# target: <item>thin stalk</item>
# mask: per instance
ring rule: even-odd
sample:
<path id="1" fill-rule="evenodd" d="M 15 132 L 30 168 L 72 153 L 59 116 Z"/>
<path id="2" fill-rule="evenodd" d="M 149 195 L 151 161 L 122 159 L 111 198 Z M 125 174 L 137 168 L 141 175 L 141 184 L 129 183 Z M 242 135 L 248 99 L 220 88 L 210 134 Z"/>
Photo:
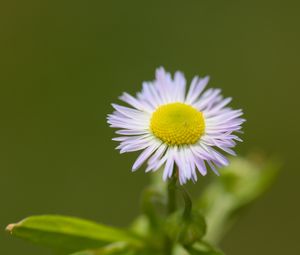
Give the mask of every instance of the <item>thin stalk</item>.
<path id="1" fill-rule="evenodd" d="M 180 186 L 179 188 L 181 192 L 184 202 L 185 205 L 183 214 L 183 218 L 186 219 L 190 219 L 192 208 L 192 202 L 191 198 L 189 194 L 183 186 Z"/>
<path id="2" fill-rule="evenodd" d="M 176 176 L 173 175 L 169 181 L 167 188 L 167 214 L 169 215 L 173 213 L 176 209 L 176 183 L 177 181 Z"/>
<path id="3" fill-rule="evenodd" d="M 169 181 L 169 182 L 167 186 L 167 217 L 176 211 L 176 184 L 177 183 L 176 170 L 174 166 L 173 175 Z M 165 254 L 168 255 L 172 255 L 173 245 L 173 244 L 172 240 L 168 237 L 166 237 L 165 246 Z"/>

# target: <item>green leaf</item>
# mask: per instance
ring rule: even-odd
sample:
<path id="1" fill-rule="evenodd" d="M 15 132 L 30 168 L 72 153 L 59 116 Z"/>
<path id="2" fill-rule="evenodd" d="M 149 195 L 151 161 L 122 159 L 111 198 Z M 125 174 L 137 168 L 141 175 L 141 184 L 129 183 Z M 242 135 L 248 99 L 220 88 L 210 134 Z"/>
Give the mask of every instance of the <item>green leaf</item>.
<path id="1" fill-rule="evenodd" d="M 128 251 L 113 253 L 103 253 L 100 251 L 96 250 L 92 251 L 93 250 L 89 251 L 82 251 L 70 254 L 73 255 L 109 255 L 107 254 L 112 255 L 134 255 L 139 254 L 139 255 L 141 254 L 134 251 Z"/>
<path id="2" fill-rule="evenodd" d="M 150 226 L 153 230 L 157 230 L 161 224 L 159 223 L 163 220 L 162 216 L 164 209 L 166 197 L 164 195 L 158 188 L 152 187 L 148 187 L 143 191 L 141 203 L 142 207 L 142 210 L 143 214 L 147 216 L 150 222 Z"/>
<path id="3" fill-rule="evenodd" d="M 81 251 L 70 254 L 68 255 L 155 255 L 163 255 L 163 254 L 154 250 L 147 248 L 144 247 L 143 249 L 137 250 L 131 248 L 125 247 L 122 248 L 122 244 L 120 247 L 116 247 L 120 244 L 111 244 L 113 245 L 108 245 L 107 247 L 95 250 Z"/>
<path id="4" fill-rule="evenodd" d="M 219 178 L 214 178 L 213 182 L 205 189 L 201 198 L 196 207 L 205 215 L 208 227 L 208 232 L 204 239 L 212 243 L 218 243 L 237 219 L 243 209 L 254 201 L 264 193 L 271 185 L 274 181 L 280 168 L 280 164 L 273 161 L 264 161 L 259 157 L 257 156 L 250 159 L 242 158 L 235 158 L 231 160 L 231 164 L 227 167 L 221 170 L 221 174 Z"/>
<path id="5" fill-rule="evenodd" d="M 224 255 L 224 253 L 219 250 L 218 249 L 211 246 L 210 244 L 202 242 L 198 242 L 191 246 L 187 246 L 183 247 L 183 246 L 177 244 L 175 247 L 174 252 L 173 254 L 176 255 Z"/>
<path id="6" fill-rule="evenodd" d="M 220 250 L 205 242 L 197 242 L 199 243 L 195 243 L 192 247 L 188 247 L 186 248 L 190 255 L 224 255 L 224 253 L 220 251 Z"/>
<path id="7" fill-rule="evenodd" d="M 99 248 L 113 242 L 124 242 L 133 247 L 139 247 L 143 245 L 142 240 L 133 234 L 127 231 L 103 225 L 93 222 L 73 217 L 69 217 L 56 215 L 44 215 L 40 216 L 31 216 L 15 224 L 11 224 L 7 226 L 7 230 L 13 235 L 20 238 L 33 242 L 37 244 L 44 245 L 52 248 L 72 251 L 96 248 Z"/>
<path id="8" fill-rule="evenodd" d="M 134 233 L 145 238 L 150 234 L 151 228 L 150 222 L 149 218 L 145 215 L 140 215 L 134 220 L 130 227 L 130 230 Z"/>
<path id="9" fill-rule="evenodd" d="M 191 255 L 183 246 L 179 244 L 175 244 L 174 250 L 173 251 L 173 255 Z"/>
<path id="10" fill-rule="evenodd" d="M 72 255 L 97 255 L 97 251 L 89 250 L 85 251 L 81 251 L 70 254 Z"/>
<path id="11" fill-rule="evenodd" d="M 171 215 L 166 221 L 165 230 L 170 239 L 176 242 L 181 243 L 185 245 L 190 245 L 197 241 L 200 241 L 206 233 L 206 225 L 205 221 L 203 217 L 200 213 L 196 211 L 192 211 L 188 218 L 184 217 L 184 215 L 180 210 Z"/>
<path id="12" fill-rule="evenodd" d="M 131 248 L 125 243 L 112 243 L 100 249 L 92 250 L 81 251 L 70 254 L 72 255 L 128 255 L 135 254 L 135 251 Z"/>
<path id="13" fill-rule="evenodd" d="M 225 254 L 219 251 L 204 251 L 192 249 L 189 250 L 190 255 L 223 255 Z"/>

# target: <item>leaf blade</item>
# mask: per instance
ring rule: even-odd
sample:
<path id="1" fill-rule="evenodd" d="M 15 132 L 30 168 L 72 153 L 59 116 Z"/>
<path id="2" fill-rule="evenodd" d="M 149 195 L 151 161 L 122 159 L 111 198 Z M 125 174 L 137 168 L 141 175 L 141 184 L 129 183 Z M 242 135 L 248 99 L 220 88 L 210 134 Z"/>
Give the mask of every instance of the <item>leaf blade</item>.
<path id="1" fill-rule="evenodd" d="M 73 251 L 86 249 L 99 248 L 113 242 L 124 242 L 137 247 L 142 245 L 142 240 L 130 232 L 107 226 L 90 221 L 77 218 L 58 215 L 41 215 L 39 216 L 31 216 L 15 224 L 11 224 L 7 226 L 7 231 L 13 235 L 20 238 L 39 244 L 53 248 Z"/>

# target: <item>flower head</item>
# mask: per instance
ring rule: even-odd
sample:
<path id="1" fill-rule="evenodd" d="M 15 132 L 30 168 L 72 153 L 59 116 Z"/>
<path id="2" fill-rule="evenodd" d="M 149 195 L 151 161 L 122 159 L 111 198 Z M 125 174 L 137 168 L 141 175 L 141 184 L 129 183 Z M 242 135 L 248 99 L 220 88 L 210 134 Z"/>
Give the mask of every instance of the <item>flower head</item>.
<path id="1" fill-rule="evenodd" d="M 237 142 L 242 140 L 233 133 L 241 131 L 241 125 L 245 120 L 239 117 L 243 114 L 242 110 L 234 110 L 227 106 L 232 98 L 222 98 L 220 89 L 210 89 L 204 91 L 210 77 L 194 77 L 188 90 L 186 88 L 186 81 L 184 75 L 180 72 L 176 72 L 173 78 L 170 73 L 165 72 L 162 67 L 156 70 L 156 79 L 152 82 L 144 82 L 142 90 L 134 97 L 124 92 L 120 99 L 131 107 L 113 104 L 115 111 L 107 117 L 111 127 L 120 129 L 115 132 L 120 136 L 112 139 L 121 143 L 117 148 L 122 153 L 142 150 L 131 170 L 136 171 L 143 163 L 147 162 L 146 172 L 164 168 L 163 176 L 164 180 L 171 177 L 176 166 L 178 170 L 179 183 L 184 184 L 188 180 L 197 181 L 197 170 L 202 176 L 206 175 L 208 166 L 218 175 L 216 168 L 228 165 L 228 159 L 220 153 L 222 151 L 235 156 L 233 149 Z"/>

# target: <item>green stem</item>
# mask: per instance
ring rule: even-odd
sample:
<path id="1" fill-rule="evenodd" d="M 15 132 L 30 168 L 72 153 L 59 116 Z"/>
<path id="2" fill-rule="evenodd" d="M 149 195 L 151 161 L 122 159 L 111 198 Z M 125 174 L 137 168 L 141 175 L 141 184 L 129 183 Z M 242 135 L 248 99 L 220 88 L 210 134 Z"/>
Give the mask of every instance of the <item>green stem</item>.
<path id="1" fill-rule="evenodd" d="M 183 186 L 180 186 L 179 188 L 181 192 L 182 196 L 184 200 L 185 206 L 183 214 L 183 218 L 185 219 L 189 219 L 191 215 L 192 207 L 192 202 L 191 198 L 189 194 Z"/>
<path id="2" fill-rule="evenodd" d="M 173 213 L 176 209 L 176 183 L 177 181 L 176 176 L 173 175 L 170 180 L 168 184 L 167 191 L 167 214 L 169 215 Z"/>
<path id="3" fill-rule="evenodd" d="M 176 184 L 177 182 L 176 171 L 174 167 L 173 175 L 169 181 L 168 185 L 167 186 L 167 217 L 176 211 Z M 165 254 L 168 255 L 172 255 L 173 245 L 173 244 L 172 240 L 168 237 L 166 237 L 165 246 Z"/>

